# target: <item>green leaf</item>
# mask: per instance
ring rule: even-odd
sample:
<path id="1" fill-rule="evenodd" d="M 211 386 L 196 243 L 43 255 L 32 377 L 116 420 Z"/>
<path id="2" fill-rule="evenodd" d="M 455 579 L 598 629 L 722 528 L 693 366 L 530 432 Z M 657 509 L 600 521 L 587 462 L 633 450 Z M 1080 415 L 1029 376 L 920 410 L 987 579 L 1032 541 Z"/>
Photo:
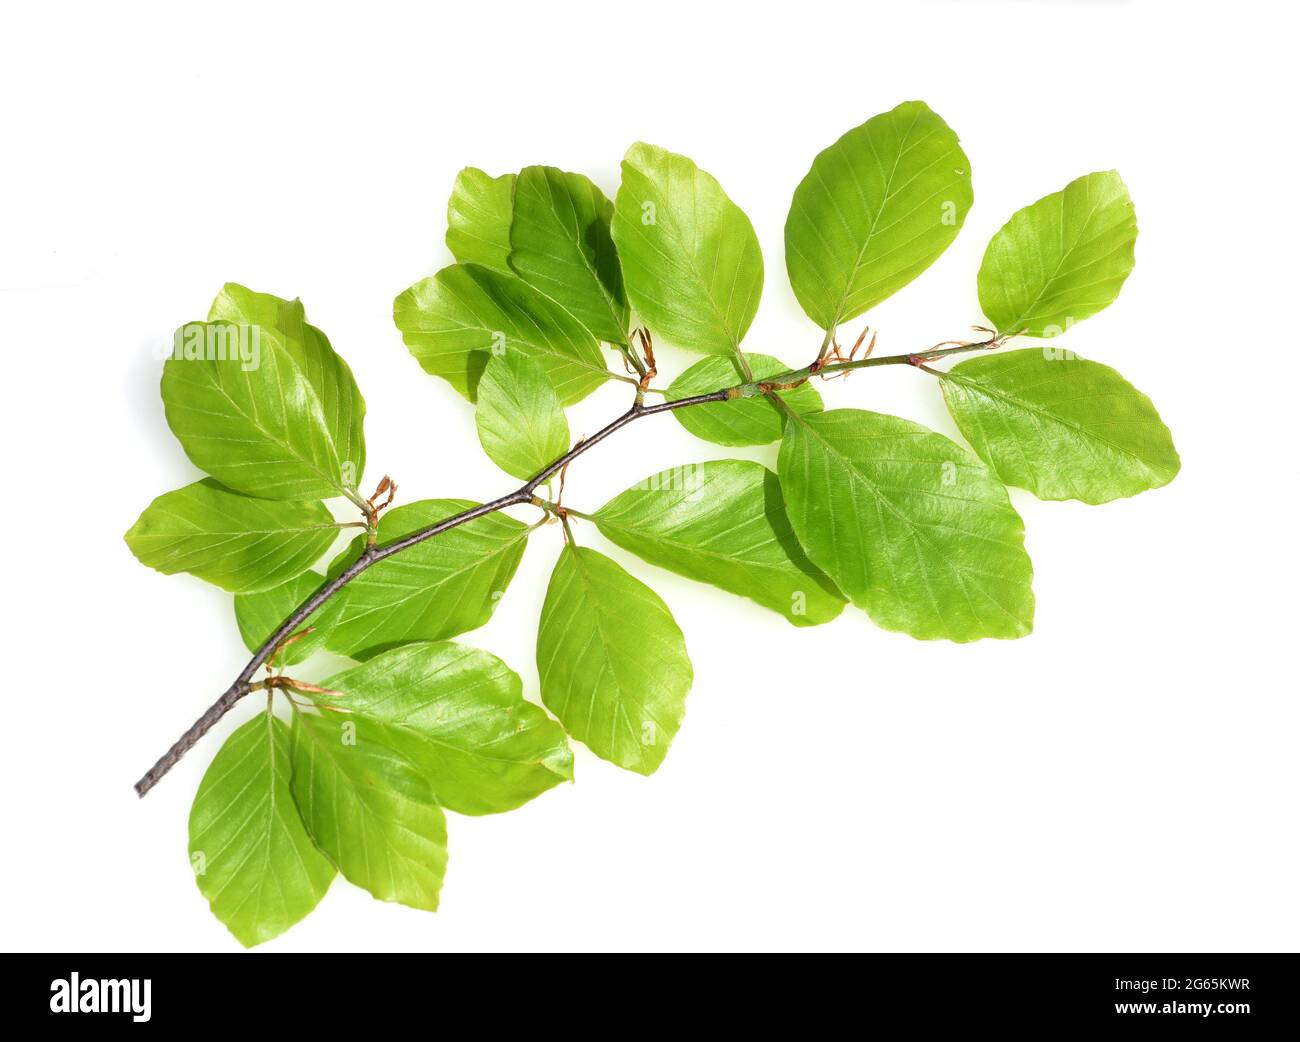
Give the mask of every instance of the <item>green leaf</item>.
<path id="1" fill-rule="evenodd" d="M 998 331 L 1044 337 L 1056 336 L 1075 323 L 1102 310 L 1114 301 L 1134 265 L 1134 246 L 1137 235 L 1135 210 L 1127 189 L 1117 171 L 1090 173 L 1071 182 L 1064 188 L 1015 213 L 988 244 L 978 275 L 979 300 L 984 313 Z"/>
<path id="2" fill-rule="evenodd" d="M 530 530 L 523 524 L 498 512 L 467 522 L 375 564 L 352 581 L 343 591 L 341 614 L 325 640 L 330 650 L 354 657 L 415 640 L 441 640 L 486 624 L 519 565 Z M 423 500 L 395 508 L 381 518 L 378 535 L 381 544 L 403 537 L 477 505 L 465 500 Z M 359 555 L 365 542 L 362 536 L 334 562 L 329 573 L 334 576 Z"/>
<path id="3" fill-rule="evenodd" d="M 962 433 L 1004 483 L 1027 489 L 1046 500 L 1074 499 L 1097 505 L 1168 484 L 1179 471 L 1180 461 L 1170 433 L 1149 399 L 1110 367 L 1049 349 L 1027 349 L 968 360 L 941 376 L 945 400 Z"/>
<path id="4" fill-rule="evenodd" d="M 943 436 L 901 418 L 845 408 L 797 418 L 789 423 L 780 453 L 778 470 L 792 525 L 807 553 L 877 625 L 922 639 L 946 639 L 963 642 L 985 637 L 1016 638 L 1030 633 L 1033 613 L 1032 566 L 1023 546 L 1023 526 L 1002 485 L 976 457 Z"/>
<path id="5" fill-rule="evenodd" d="M 232 489 L 265 498 L 297 500 L 329 498 L 343 494 L 346 487 L 340 458 L 318 392 L 296 361 L 282 334 L 274 328 L 220 323 L 190 323 L 178 332 L 178 347 L 164 365 L 161 390 L 168 424 L 193 463 Z"/>
<path id="6" fill-rule="evenodd" d="M 780 438 L 785 425 L 785 413 L 766 395 L 682 408 L 673 412 L 679 423 L 695 436 L 713 443 L 728 446 L 744 446 L 770 444 Z M 698 361 L 677 377 L 668 388 L 666 398 L 670 401 L 710 392 L 748 380 L 733 359 L 713 355 Z M 808 382 L 792 390 L 777 392 L 790 408 L 802 413 L 818 412 L 823 408 L 821 396 Z M 790 371 L 790 367 L 773 357 L 749 352 L 746 356 L 755 379 L 764 380 Z"/>
<path id="7" fill-rule="evenodd" d="M 674 468 L 649 477 L 603 506 L 593 517 L 603 536 L 653 564 L 740 595 L 781 614 L 796 626 L 818 625 L 838 616 L 845 600 L 826 575 L 809 561 L 791 529 L 776 476 L 756 462 L 723 460 Z"/>
<path id="8" fill-rule="evenodd" d="M 815 158 L 810 170 L 796 189 L 785 229 L 786 260 L 793 291 L 807 315 L 823 329 L 830 329 L 867 311 L 912 281 L 932 264 L 956 237 L 973 200 L 969 163 L 953 130 L 922 101 L 906 102 L 847 132 Z"/>
<path id="9" fill-rule="evenodd" d="M 468 167 L 461 170 L 455 180 L 447 211 L 446 245 L 458 262 L 477 264 L 509 274 L 510 230 L 512 215 L 512 201 L 516 177 L 511 173 L 494 178 L 477 168 Z"/>
<path id="10" fill-rule="evenodd" d="M 323 332 L 307 323 L 303 306 L 299 300 L 290 301 L 267 294 L 257 293 L 235 283 L 227 283 L 213 304 L 209 316 L 209 322 L 230 321 L 273 330 L 281 335 L 283 345 L 312 386 L 320 403 L 331 438 L 341 462 L 344 484 L 355 490 L 364 471 L 365 447 L 363 428 L 365 405 L 350 368 L 332 348 Z"/>
<path id="11" fill-rule="evenodd" d="M 189 820 L 189 851 L 198 886 L 214 913 L 243 946 L 250 947 L 277 936 L 308 915 L 322 899 L 335 875 L 335 867 L 316 847 L 300 819 L 290 788 L 291 765 L 288 728 L 267 710 L 238 728 L 225 742 L 206 771 L 195 797 Z"/>
<path id="12" fill-rule="evenodd" d="M 522 680 L 503 661 L 481 650 L 444 642 L 410 644 L 395 648 L 323 682 L 323 686 L 340 694 L 331 702 L 389 726 L 421 765 L 439 803 L 449 810 L 476 815 L 513 810 L 573 775 L 573 757 L 562 729 L 541 708 L 522 699 Z"/>
<path id="13" fill-rule="evenodd" d="M 294 716 L 292 751 L 292 792 L 308 833 L 348 880 L 380 899 L 431 911 L 436 910 L 447 861 L 445 817 L 424 774 L 427 766 L 411 759 L 389 727 L 356 714 L 323 713 L 318 715 L 299 711 Z"/>
<path id="14" fill-rule="evenodd" d="M 564 453 L 569 448 L 569 430 L 560 400 L 537 361 L 515 350 L 490 359 L 479 382 L 476 421 L 479 439 L 487 455 L 508 474 L 523 479 L 531 477 Z"/>
<path id="15" fill-rule="evenodd" d="M 627 293 L 638 313 L 654 332 L 682 348 L 715 355 L 735 353 L 757 310 L 763 282 L 763 264 L 759 244 L 749 219 L 727 196 L 717 181 L 687 158 L 642 142 L 630 147 L 622 164 L 622 178 L 611 232 L 622 264 Z"/>
<path id="16" fill-rule="evenodd" d="M 234 599 L 236 621 L 243 641 L 250 652 L 256 652 L 279 628 L 285 620 L 325 584 L 325 577 L 313 571 L 307 571 L 281 585 L 255 593 L 238 594 Z M 271 660 L 273 665 L 286 666 L 297 664 L 325 646 L 328 633 L 336 622 L 342 609 L 342 596 L 335 596 L 315 611 L 296 631 L 305 635 L 282 648 Z"/>
<path id="17" fill-rule="evenodd" d="M 567 731 L 597 755 L 627 769 L 648 775 L 656 771 L 681 723 L 693 674 L 681 632 L 661 598 L 613 561 L 591 549 L 566 544 L 552 573 L 539 624 L 537 656 L 543 702 L 559 719 Z"/>
<path id="18" fill-rule="evenodd" d="M 461 394 L 473 402 L 481 374 L 490 356 L 516 350 L 536 359 L 565 405 L 578 401 L 611 377 L 595 337 L 563 308 L 516 277 L 471 264 L 451 265 L 405 291 L 394 302 L 394 320 L 411 352 L 427 372 L 445 379 Z"/>
<path id="19" fill-rule="evenodd" d="M 231 592 L 254 592 L 278 586 L 309 568 L 331 545 L 338 532 L 331 514 L 320 502 L 279 502 L 235 494 L 209 478 L 157 497 L 124 536 L 129 547 L 141 563 L 169 575 L 185 571 Z"/>
<path id="20" fill-rule="evenodd" d="M 562 305 L 599 339 L 615 345 L 628 343 L 629 312 L 619 261 L 610 233 L 613 205 L 596 186 L 582 174 L 568 173 L 552 167 L 534 166 L 522 170 L 515 185 L 513 217 L 510 227 L 510 265 L 521 278 Z"/>

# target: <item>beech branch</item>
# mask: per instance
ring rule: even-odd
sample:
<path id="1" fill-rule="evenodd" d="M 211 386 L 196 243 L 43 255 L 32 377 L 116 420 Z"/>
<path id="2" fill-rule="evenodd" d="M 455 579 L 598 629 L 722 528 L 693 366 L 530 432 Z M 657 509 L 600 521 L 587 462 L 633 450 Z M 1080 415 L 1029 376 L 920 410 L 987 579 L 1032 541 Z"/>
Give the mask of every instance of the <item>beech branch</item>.
<path id="1" fill-rule="evenodd" d="M 458 526 L 509 507 L 533 503 L 535 490 L 580 456 L 622 428 L 643 417 L 706 404 L 773 394 L 777 391 L 795 388 L 811 379 L 876 366 L 904 364 L 923 368 L 925 363 L 954 353 L 999 347 L 1007 337 L 996 335 L 985 341 L 938 346 L 924 352 L 880 357 L 844 358 L 837 352 L 828 356 L 824 347 L 813 364 L 762 380 L 752 380 L 710 392 L 648 406 L 643 401 L 654 366 L 647 339 L 642 341 L 647 351 L 648 367 L 637 366 L 641 376 L 634 405 L 586 440 L 580 441 L 517 489 L 491 501 L 461 512 L 382 546 L 369 541 L 357 559 L 304 602 L 263 643 L 225 691 L 133 786 L 138 796 L 145 796 L 181 759 L 240 699 L 263 686 L 253 682 L 254 675 L 309 617 L 359 575 L 377 563 Z M 828 332 L 826 344 L 833 342 Z"/>

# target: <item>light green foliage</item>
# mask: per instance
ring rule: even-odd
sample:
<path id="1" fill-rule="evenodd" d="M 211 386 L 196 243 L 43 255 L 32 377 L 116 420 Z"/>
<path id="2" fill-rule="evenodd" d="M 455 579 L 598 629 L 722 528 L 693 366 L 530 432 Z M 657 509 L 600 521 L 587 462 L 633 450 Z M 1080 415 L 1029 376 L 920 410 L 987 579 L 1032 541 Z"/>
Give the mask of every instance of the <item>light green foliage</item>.
<path id="1" fill-rule="evenodd" d="M 329 649 L 355 657 L 406 641 L 445 639 L 481 626 L 489 619 L 521 560 L 529 532 L 526 526 L 498 512 L 466 523 L 370 567 L 346 587 L 339 618 L 326 638 Z M 424 500 L 398 507 L 383 516 L 379 528 L 379 542 L 391 542 L 476 505 L 466 500 Z M 361 552 L 360 539 L 334 563 L 330 573 L 334 575 Z"/>
<path id="2" fill-rule="evenodd" d="M 435 798 L 428 776 L 428 766 L 384 724 L 368 718 L 331 712 L 319 713 L 295 712 L 292 747 L 292 791 L 307 831 L 346 879 L 380 899 L 431 911 L 436 910 L 447 861 L 445 817 Z"/>
<path id="3" fill-rule="evenodd" d="M 1137 227 L 1134 207 L 1127 189 L 1117 171 L 1090 173 L 1071 182 L 1062 191 L 1052 194 L 1017 212 L 990 241 L 978 274 L 979 301 L 986 316 L 1000 332 L 1046 337 L 1058 335 L 1076 322 L 1093 315 L 1114 301 L 1133 267 Z"/>
<path id="4" fill-rule="evenodd" d="M 213 344 L 196 357 L 170 357 L 164 365 L 162 392 L 167 422 L 194 464 L 236 491 L 272 499 L 321 499 L 341 495 L 346 487 L 341 462 L 317 394 L 276 332 L 262 328 L 256 337 L 256 350 L 223 347 L 237 342 L 238 328 L 228 323 L 192 323 L 185 328 L 196 343 Z"/>
<path id="5" fill-rule="evenodd" d="M 490 359 L 479 382 L 476 417 L 479 440 L 488 456 L 505 472 L 521 479 L 529 478 L 565 452 L 569 445 L 569 429 L 559 398 L 537 362 L 520 352 L 508 352 Z"/>
<path id="6" fill-rule="evenodd" d="M 614 206 L 587 177 L 549 167 L 526 167 L 519 175 L 515 186 L 513 216 L 510 228 L 510 265 L 524 280 L 562 305 L 599 339 L 615 345 L 627 343 L 629 313 L 618 257 L 609 231 Z"/>
<path id="7" fill-rule="evenodd" d="M 323 897 L 336 873 L 333 865 L 315 845 L 299 817 L 290 787 L 290 749 L 288 728 L 267 710 L 242 725 L 227 739 L 207 769 L 194 799 L 189 822 L 189 850 L 196 881 L 214 914 L 245 947 L 274 938 L 310 913 Z"/>
<path id="8" fill-rule="evenodd" d="M 682 348 L 712 354 L 735 354 L 757 310 L 763 282 L 763 263 L 758 241 L 750 221 L 713 178 L 688 158 L 639 142 L 629 149 L 622 163 L 622 180 L 616 199 L 613 236 L 622 265 L 627 294 L 643 321 L 657 334 Z"/>
<path id="9" fill-rule="evenodd" d="M 124 536 L 129 548 L 143 564 L 167 574 L 187 572 L 232 592 L 254 592 L 278 586 L 309 568 L 329 548 L 337 533 L 331 513 L 319 502 L 289 502 L 258 499 L 233 492 L 209 478 L 157 497 Z"/>
<path id="10" fill-rule="evenodd" d="M 1180 461 L 1169 431 L 1148 398 L 1111 368 L 1050 349 L 1027 349 L 964 361 L 941 377 L 945 399 L 964 436 L 1004 483 L 1028 489 L 1042 499 L 1074 499 L 1095 505 L 1165 485 L 1178 473 Z"/>
<path id="11" fill-rule="evenodd" d="M 306 323 L 301 303 L 253 292 L 233 283 L 226 285 L 213 304 L 209 323 L 191 323 L 179 329 L 173 354 L 163 366 L 162 395 L 168 423 L 192 461 L 232 490 L 270 499 L 304 500 L 336 497 L 357 486 L 366 459 L 362 424 L 366 408 L 346 363 L 333 351 L 323 333 Z"/>
<path id="12" fill-rule="evenodd" d="M 411 352 L 427 372 L 445 379 L 460 393 L 472 402 L 483 370 L 491 356 L 515 350 L 535 358 L 564 403 L 579 401 L 610 377 L 597 339 L 563 308 L 516 277 L 473 264 L 455 264 L 418 283 L 398 296 L 394 305 L 394 320 Z"/>
<path id="13" fill-rule="evenodd" d="M 477 168 L 467 166 L 457 175 L 447 209 L 446 246 L 459 262 L 476 264 L 509 274 L 510 232 L 515 175 L 507 174 L 494 178 Z"/>
<path id="14" fill-rule="evenodd" d="M 906 102 L 852 129 L 816 157 L 809 172 L 796 189 L 785 229 L 786 263 L 794 292 L 807 315 L 821 328 L 830 329 L 865 312 L 913 280 L 931 265 L 955 238 L 972 203 L 970 166 L 956 135 L 923 101 Z"/>
<path id="15" fill-rule="evenodd" d="M 446 642 L 405 644 L 326 680 L 323 686 L 337 693 L 329 702 L 389 727 L 389 736 L 421 766 L 440 805 L 463 814 L 488 814 L 515 809 L 560 782 L 573 778 L 573 758 L 562 729 L 540 708 L 522 699 L 522 681 L 504 662 L 487 652 Z"/>
<path id="16" fill-rule="evenodd" d="M 744 446 L 768 444 L 780 439 L 785 423 L 784 411 L 767 394 L 681 409 L 673 414 L 686 429 L 701 439 L 725 446 Z M 696 361 L 670 384 L 666 399 L 676 400 L 744 382 L 745 378 L 734 359 L 712 356 Z M 793 389 L 777 392 L 790 408 L 804 414 L 822 410 L 822 398 L 811 384 L 806 382 Z M 746 353 L 754 379 L 764 380 L 790 371 L 790 367 L 772 356 Z"/>
<path id="17" fill-rule="evenodd" d="M 789 424 L 779 457 L 779 476 L 793 526 L 811 560 L 825 570 L 854 603 L 867 612 L 878 625 L 924 639 L 972 640 L 984 637 L 1016 638 L 1030 633 L 1033 612 L 1032 567 L 1023 546 L 1023 524 L 1009 502 L 1006 489 L 977 458 L 948 439 L 908 420 L 861 410 L 843 409 L 802 417 Z"/>
<path id="18" fill-rule="evenodd" d="M 552 575 L 538 628 L 537 656 L 543 702 L 559 719 L 567 731 L 597 755 L 620 766 L 647 775 L 659 768 L 681 723 L 693 674 L 683 636 L 666 605 L 656 594 L 607 557 L 591 549 L 565 545 Z"/>
<path id="19" fill-rule="evenodd" d="M 955 132 L 917 100 L 868 119 L 821 152 L 795 191 L 784 235 L 793 294 L 818 328 L 775 349 L 798 364 L 740 350 L 758 308 L 765 273 L 757 235 L 717 181 L 687 158 L 641 142 L 627 150 L 614 204 L 586 176 L 540 165 L 496 177 L 468 167 L 455 178 L 445 241 L 457 261 L 397 296 L 392 317 L 414 359 L 476 405 L 477 436 L 490 459 L 524 485 L 484 505 L 445 497 L 389 506 L 389 481 L 362 500 L 364 403 L 348 368 L 297 302 L 226 284 L 205 322 L 183 327 L 161 382 L 167 420 L 190 459 L 212 477 L 157 498 L 125 536 L 134 555 L 160 572 L 189 572 L 233 592 L 239 633 L 255 657 L 233 687 L 196 676 L 189 685 L 227 691 L 194 731 L 199 734 L 241 694 L 267 704 L 218 751 L 195 798 L 189 832 L 199 887 L 217 917 L 247 946 L 272 938 L 313 910 L 337 872 L 379 898 L 435 910 L 448 860 L 444 810 L 479 816 L 514 810 L 575 775 L 570 737 L 617 766 L 649 776 L 661 765 L 682 721 L 694 673 L 681 630 L 659 596 L 608 556 L 576 544 L 588 525 L 644 562 L 749 599 L 800 627 L 833 622 L 851 602 L 883 628 L 930 641 L 1025 637 L 1034 623 L 1033 571 L 1008 483 L 1045 498 L 1105 502 L 1169 483 L 1180 469 L 1172 438 L 1149 399 L 1111 369 L 1060 350 L 986 353 L 938 372 L 939 360 L 977 347 L 1000 348 L 1013 333 L 1049 337 L 1112 302 L 1132 267 L 1136 226 L 1132 204 L 1117 173 L 1090 174 L 1015 214 L 990 242 L 978 275 L 979 302 L 999 336 L 946 349 L 857 359 L 826 352 L 836 331 L 921 275 L 956 237 L 972 203 L 970 165 Z M 610 465 L 637 469 L 604 440 L 635 420 L 664 410 L 712 446 L 778 446 L 775 474 L 759 462 L 725 459 L 662 469 L 588 514 L 562 477 L 575 457 L 598 439 Z M 535 530 L 564 538 L 542 604 L 535 649 L 543 708 L 525 699 L 522 678 L 489 652 L 446 641 L 488 623 Z M 937 385 L 974 454 L 938 433 L 897 417 L 854 409 L 825 411 L 814 381 L 883 364 Z M 572 446 L 564 410 L 612 380 L 626 396 L 620 413 Z M 431 440 L 426 417 L 410 416 L 409 435 L 430 457 L 431 474 L 403 476 L 415 488 L 461 448 Z M 356 660 L 315 684 L 296 668 L 322 650 Z M 663 350 L 649 374 L 655 339 L 706 356 L 681 371 Z M 343 524 L 363 532 L 318 573 Z M 344 496 L 357 511 L 339 522 L 321 500 Z M 796 712 L 824 712 L 816 690 L 803 692 Z M 305 621 L 293 616 L 322 589 L 331 594 Z M 175 759 L 167 757 L 137 785 L 145 793 Z M 292 730 L 271 714 L 270 698 L 294 714 Z M 734 662 L 763 659 L 741 640 Z M 277 650 L 267 644 L 282 628 L 295 638 Z M 713 672 L 710 685 L 752 680 Z M 554 462 L 557 481 L 532 484 Z M 601 341 L 618 349 L 610 370 Z"/>
<path id="20" fill-rule="evenodd" d="M 310 385 L 320 406 L 331 441 L 339 458 L 345 485 L 355 488 L 361 480 L 365 463 L 365 444 L 363 430 L 365 405 L 349 367 L 332 348 L 323 332 L 308 323 L 302 303 L 252 291 L 233 283 L 227 283 L 210 308 L 209 322 L 227 321 L 273 330 L 281 337 L 280 341 Z"/>
<path id="21" fill-rule="evenodd" d="M 652 563 L 751 599 L 777 612 L 796 625 L 817 625 L 837 617 L 845 601 L 825 574 L 809 561 L 791 529 L 776 476 L 756 462 L 724 460 L 676 467 L 643 480 L 602 507 L 593 517 L 601 532 L 612 541 Z"/>

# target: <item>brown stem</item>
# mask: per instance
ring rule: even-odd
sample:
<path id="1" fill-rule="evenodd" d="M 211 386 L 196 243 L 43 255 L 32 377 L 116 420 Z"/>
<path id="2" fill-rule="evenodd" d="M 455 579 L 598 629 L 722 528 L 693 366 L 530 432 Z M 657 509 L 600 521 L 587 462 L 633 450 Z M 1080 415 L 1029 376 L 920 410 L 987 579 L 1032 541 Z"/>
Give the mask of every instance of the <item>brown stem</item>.
<path id="1" fill-rule="evenodd" d="M 811 378 L 854 369 L 893 364 L 914 365 L 944 355 L 999 345 L 991 340 L 940 350 L 859 360 L 792 370 L 763 381 L 754 381 L 647 407 L 640 399 L 644 392 L 638 388 L 638 399 L 630 409 L 590 437 L 578 443 L 513 492 L 451 516 L 390 543 L 366 546 L 357 560 L 323 586 L 290 615 L 261 646 L 222 695 L 134 785 L 136 793 L 143 798 L 237 702 L 255 688 L 252 679 L 258 668 L 319 608 L 355 578 L 375 564 L 453 528 L 508 507 L 530 503 L 538 487 L 567 466 L 570 462 L 625 426 L 642 417 L 705 404 L 771 393 L 774 389 L 798 386 Z"/>

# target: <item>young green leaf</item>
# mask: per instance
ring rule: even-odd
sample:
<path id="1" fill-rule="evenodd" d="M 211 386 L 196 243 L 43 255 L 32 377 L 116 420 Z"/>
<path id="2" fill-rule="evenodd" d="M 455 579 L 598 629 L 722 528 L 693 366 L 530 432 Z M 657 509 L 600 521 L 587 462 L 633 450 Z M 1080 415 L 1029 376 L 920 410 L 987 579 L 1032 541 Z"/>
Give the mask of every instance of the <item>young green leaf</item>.
<path id="1" fill-rule="evenodd" d="M 294 358 L 282 333 L 271 327 L 241 327 L 229 322 L 187 324 L 180 332 L 181 348 L 164 363 L 161 391 L 168 423 L 192 462 L 233 490 L 269 499 L 307 500 L 343 495 L 346 484 L 341 460 L 318 392 Z"/>
<path id="2" fill-rule="evenodd" d="M 941 376 L 945 400 L 962 433 L 1004 483 L 1027 489 L 1044 500 L 1073 499 L 1096 505 L 1168 484 L 1178 472 L 1181 464 L 1170 433 L 1149 399 L 1110 367 L 1049 350 L 1027 349 L 968 360 Z"/>
<path id="3" fill-rule="evenodd" d="M 758 308 L 763 281 L 763 264 L 759 244 L 750 221 L 712 176 L 698 168 L 690 159 L 642 142 L 630 147 L 622 164 L 622 181 L 617 195 L 612 233 L 622 265 L 627 294 L 640 315 L 656 334 L 683 348 L 710 354 L 736 354 Z"/>
<path id="4" fill-rule="evenodd" d="M 900 418 L 860 410 L 841 409 L 791 420 L 780 451 L 778 472 L 793 527 L 811 560 L 825 570 L 843 591 L 880 626 L 921 638 L 963 642 L 985 637 L 1016 638 L 1031 632 L 1033 611 L 1032 566 L 1023 546 L 1023 523 L 1009 503 L 1006 489 L 974 455 L 937 433 Z"/>
<path id="5" fill-rule="evenodd" d="M 569 446 L 569 430 L 560 400 L 539 364 L 520 351 L 509 351 L 488 361 L 478 386 L 476 422 L 479 439 L 487 455 L 508 474 L 523 479 L 530 478 L 566 451 Z"/>
<path id="6" fill-rule="evenodd" d="M 537 655 L 543 701 L 573 737 L 585 743 L 598 756 L 627 769 L 649 775 L 661 764 L 681 723 L 693 673 L 681 632 L 661 598 L 613 561 L 591 549 L 566 544 L 552 573 L 539 624 Z"/>
<path id="7" fill-rule="evenodd" d="M 325 584 L 325 577 L 314 571 L 306 571 L 283 584 L 260 592 L 239 594 L 234 597 L 234 612 L 242 640 L 250 652 L 256 652 L 279 628 L 286 619 Z M 336 595 L 314 612 L 296 631 L 303 635 L 281 649 L 270 661 L 272 665 L 287 666 L 297 664 L 325 646 L 327 635 L 337 620 L 342 608 L 342 599 Z"/>
<path id="8" fill-rule="evenodd" d="M 278 586 L 306 570 L 327 551 L 338 532 L 331 514 L 320 502 L 289 502 L 260 499 L 235 493 L 209 478 L 157 497 L 124 536 L 129 547 L 141 563 L 169 575 L 185 571 L 231 592 L 256 592 Z"/>
<path id="9" fill-rule="evenodd" d="M 530 530 L 525 525 L 499 512 L 468 522 L 373 565 L 347 585 L 340 615 L 325 641 L 330 650 L 356 658 L 399 643 L 421 640 L 441 640 L 486 624 L 519 565 Z M 476 505 L 464 500 L 423 500 L 398 507 L 381 517 L 378 536 L 380 543 L 393 541 Z M 335 575 L 358 556 L 365 542 L 361 537 L 331 565 L 330 574 Z"/>
<path id="10" fill-rule="evenodd" d="M 912 281 L 934 262 L 955 238 L 973 201 L 969 163 L 956 134 L 923 101 L 906 102 L 847 132 L 814 159 L 811 169 L 797 187 L 785 228 L 786 262 L 793 291 L 807 315 L 823 329 L 831 329 L 873 307 Z"/>
<path id="11" fill-rule="evenodd" d="M 445 818 L 426 777 L 429 764 L 414 760 L 388 726 L 356 714 L 324 713 L 318 714 L 295 712 L 292 741 L 292 793 L 308 833 L 348 880 L 380 899 L 431 911 L 436 910 L 447 861 Z"/>
<path id="12" fill-rule="evenodd" d="M 462 395 L 473 402 L 481 373 L 492 355 L 516 350 L 535 358 L 565 405 L 575 403 L 610 378 L 599 343 L 591 333 L 559 305 L 518 278 L 472 264 L 457 264 L 445 268 L 399 295 L 394 303 L 394 320 L 412 354 L 427 372 L 445 379 Z"/>
<path id="13" fill-rule="evenodd" d="M 780 438 L 785 424 L 785 413 L 767 395 L 705 404 L 672 412 L 684 428 L 697 437 L 713 443 L 731 447 L 769 444 Z M 719 356 L 710 356 L 697 361 L 674 380 L 668 388 L 666 399 L 671 401 L 709 392 L 746 380 L 735 360 Z M 777 392 L 790 408 L 801 413 L 818 412 L 823 408 L 821 397 L 809 382 L 791 390 Z M 767 379 L 790 371 L 790 367 L 774 357 L 762 354 L 746 353 L 755 380 Z"/>
<path id="14" fill-rule="evenodd" d="M 448 642 L 404 644 L 324 681 L 323 686 L 339 694 L 330 702 L 387 725 L 416 761 L 422 763 L 436 799 L 446 809 L 474 815 L 510 811 L 573 776 L 573 757 L 563 730 L 541 708 L 522 699 L 522 681 L 503 661 L 486 652 Z"/>
<path id="15" fill-rule="evenodd" d="M 193 803 L 189 821 L 189 852 L 197 883 L 215 915 L 245 947 L 271 940 L 308 915 L 323 897 L 335 875 L 334 865 L 317 849 L 299 817 L 290 788 L 291 767 L 289 729 L 267 710 L 238 728 L 224 743 L 203 777 Z"/>
<path id="16" fill-rule="evenodd" d="M 994 236 L 987 248 L 977 277 L 981 309 L 998 331 L 1042 337 L 1057 336 L 1074 323 L 1097 313 L 1114 301 L 1133 267 L 1137 227 L 1134 207 L 1127 189 L 1117 171 L 1090 173 L 1017 212 Z"/>
<path id="17" fill-rule="evenodd" d="M 776 476 L 758 463 L 733 459 L 674 467 L 643 480 L 602 507 L 593 517 L 603 536 L 649 562 L 750 599 L 785 616 L 793 625 L 819 625 L 838 616 L 845 600 L 827 576 L 809 561 L 791 529 Z"/>
<path id="18" fill-rule="evenodd" d="M 460 171 L 455 180 L 447 211 L 448 226 L 445 239 L 448 248 L 458 262 L 476 264 L 509 274 L 510 232 L 512 205 L 516 175 L 510 173 L 494 178 L 477 168 L 467 167 Z"/>
<path id="19" fill-rule="evenodd" d="M 363 428 L 365 405 L 350 368 L 332 348 L 324 333 L 307 323 L 303 306 L 299 300 L 290 301 L 267 294 L 257 293 L 235 283 L 227 283 L 215 300 L 209 313 L 209 322 L 227 321 L 276 331 L 281 335 L 283 345 L 311 385 L 320 403 L 329 433 L 340 460 L 345 484 L 355 490 L 364 471 L 365 447 Z"/>
<path id="20" fill-rule="evenodd" d="M 619 261 L 610 233 L 613 205 L 594 183 L 581 174 L 568 173 L 552 167 L 534 166 L 523 169 L 516 181 L 510 237 L 510 266 L 524 280 L 562 305 L 600 340 L 616 345 L 628 343 L 629 311 Z"/>

